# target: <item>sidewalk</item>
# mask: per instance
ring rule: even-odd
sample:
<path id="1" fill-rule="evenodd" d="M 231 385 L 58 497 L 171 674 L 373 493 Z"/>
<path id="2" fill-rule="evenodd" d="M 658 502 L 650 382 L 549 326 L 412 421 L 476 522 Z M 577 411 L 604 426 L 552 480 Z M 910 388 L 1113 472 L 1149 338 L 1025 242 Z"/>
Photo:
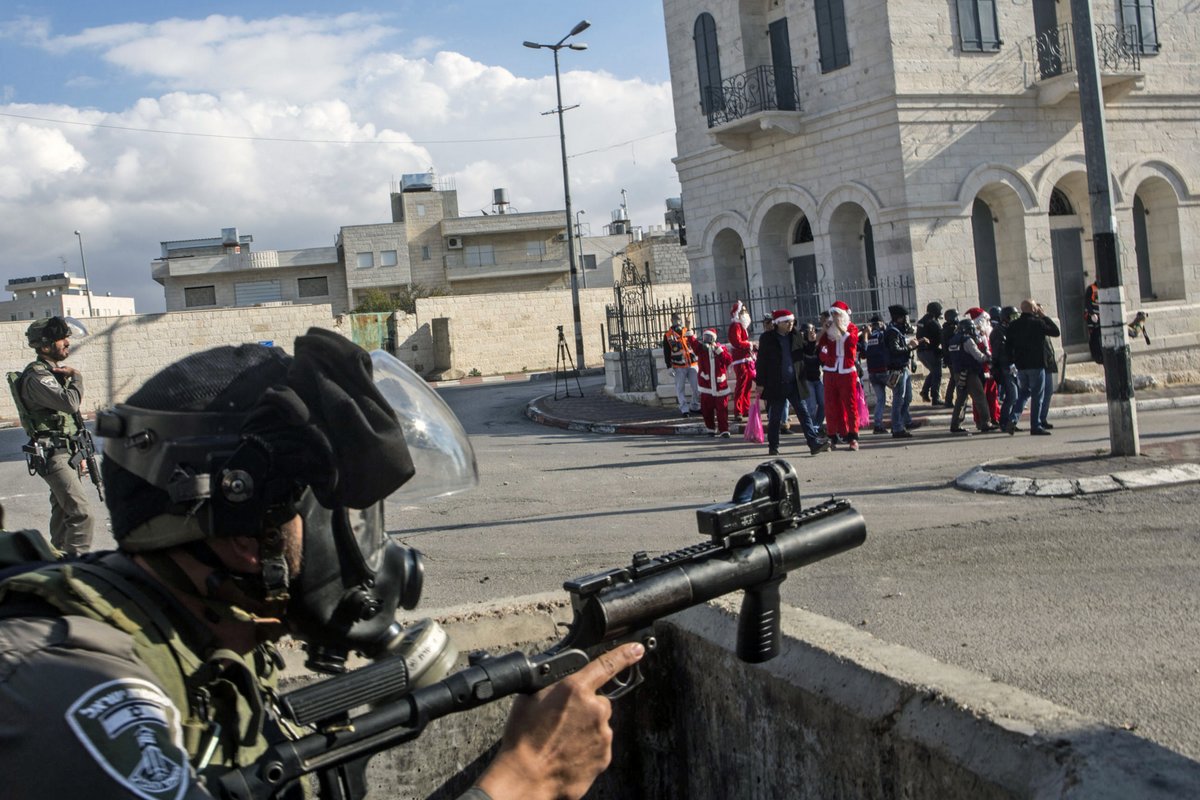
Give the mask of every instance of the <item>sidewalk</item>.
<path id="1" fill-rule="evenodd" d="M 1066 455 L 1041 459 L 1006 459 L 980 464 L 954 480 L 956 486 L 968 491 L 1037 496 L 1068 496 L 1200 481 L 1200 440 L 1184 440 L 1143 446 L 1141 456 L 1128 458 Z M 570 397 L 545 395 L 528 402 L 526 416 L 539 423 L 574 431 L 610 434 L 703 436 L 708 433 L 698 413 L 684 419 L 673 407 L 652 407 L 624 401 L 605 394 L 601 386 L 589 386 L 581 397 L 573 383 Z M 1200 407 L 1200 386 L 1176 386 L 1138 391 L 1135 398 L 1139 412 L 1158 409 Z M 1048 417 L 1050 421 L 1107 414 L 1107 401 L 1103 394 L 1055 394 Z M 918 400 L 913 406 L 914 427 L 950 428 L 950 408 L 934 407 Z M 730 422 L 731 434 L 740 437 L 744 426 Z"/>

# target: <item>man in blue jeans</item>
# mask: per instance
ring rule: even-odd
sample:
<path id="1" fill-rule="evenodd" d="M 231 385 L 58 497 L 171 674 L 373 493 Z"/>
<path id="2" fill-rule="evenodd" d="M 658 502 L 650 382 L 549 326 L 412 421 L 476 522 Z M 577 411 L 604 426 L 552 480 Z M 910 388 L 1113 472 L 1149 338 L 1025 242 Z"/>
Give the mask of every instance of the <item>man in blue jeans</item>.
<path id="1" fill-rule="evenodd" d="M 1027 299 L 1021 302 L 1021 316 L 1009 325 L 1006 342 L 1007 353 L 1011 362 L 1018 370 L 1019 392 L 1016 411 L 1006 420 L 1002 420 L 1009 435 L 1015 433 L 1016 426 L 1027 400 L 1031 401 L 1030 416 L 1030 434 L 1038 436 L 1051 435 L 1045 426 L 1046 382 L 1046 358 L 1047 338 L 1060 337 L 1060 330 L 1053 320 L 1046 316 L 1041 306 L 1032 299 Z"/>
<path id="2" fill-rule="evenodd" d="M 755 371 L 755 381 L 768 408 L 768 428 L 766 434 L 769 455 L 779 455 L 780 427 L 785 420 L 788 406 L 795 412 L 802 426 L 806 442 L 812 455 L 829 450 L 829 440 L 820 436 L 804 401 L 809 393 L 803 371 L 803 342 L 794 327 L 795 316 L 787 309 L 773 311 L 773 330 L 765 331 L 760 338 Z"/>
<path id="3" fill-rule="evenodd" d="M 891 429 L 893 438 L 913 438 L 908 429 L 912 423 L 910 410 L 912 398 L 912 385 L 910 367 L 912 352 L 919 344 L 909 321 L 906 307 L 897 304 L 889 307 L 891 321 L 884 332 L 884 345 L 887 355 L 887 383 L 892 390 Z"/>
<path id="4" fill-rule="evenodd" d="M 863 332 L 859 350 L 860 357 L 866 361 L 867 378 L 874 393 L 873 434 L 887 433 L 884 423 L 884 412 L 887 405 L 888 355 L 884 339 L 886 330 L 881 317 L 874 314 L 870 319 L 869 327 Z"/>

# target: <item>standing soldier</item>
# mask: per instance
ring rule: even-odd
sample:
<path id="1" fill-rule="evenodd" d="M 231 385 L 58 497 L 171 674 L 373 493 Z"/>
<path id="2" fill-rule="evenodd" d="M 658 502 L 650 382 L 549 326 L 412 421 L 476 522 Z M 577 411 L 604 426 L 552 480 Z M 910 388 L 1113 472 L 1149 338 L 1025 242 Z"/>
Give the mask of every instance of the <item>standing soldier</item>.
<path id="1" fill-rule="evenodd" d="M 56 316 L 38 320 L 30 324 L 26 332 L 28 343 L 37 352 L 37 358 L 20 373 L 9 373 L 9 382 L 23 427 L 31 440 L 25 448 L 31 471 L 39 475 L 50 487 L 50 532 L 52 545 L 70 555 L 81 555 L 89 550 L 92 537 L 92 520 L 80 475 L 81 451 L 79 415 L 84 379 L 79 371 L 61 363 L 69 356 L 71 331 L 64 319 Z"/>

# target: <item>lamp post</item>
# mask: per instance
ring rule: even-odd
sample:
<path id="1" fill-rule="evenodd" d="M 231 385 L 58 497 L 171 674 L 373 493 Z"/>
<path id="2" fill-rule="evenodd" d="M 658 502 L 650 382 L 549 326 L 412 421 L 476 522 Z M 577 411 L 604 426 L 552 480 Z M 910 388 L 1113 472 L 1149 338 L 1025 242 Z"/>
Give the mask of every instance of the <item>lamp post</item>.
<path id="1" fill-rule="evenodd" d="M 90 287 L 88 279 L 81 232 L 75 229 L 74 234 L 78 238 L 81 260 L 81 264 L 85 285 L 85 292 L 87 299 L 89 317 L 93 316 L 93 312 Z"/>
<path id="2" fill-rule="evenodd" d="M 527 41 L 523 42 L 524 46 L 533 49 L 549 49 L 553 52 L 556 84 L 557 106 L 553 111 L 545 113 L 557 113 L 559 122 L 568 250 L 572 298 L 576 360 L 576 368 L 582 370 L 584 366 L 583 335 L 581 321 L 579 293 L 579 273 L 576 258 L 574 239 L 571 235 L 572 215 L 569 185 L 569 177 L 563 114 L 565 110 L 562 104 L 561 85 L 559 63 L 559 51 L 565 48 L 573 50 L 586 50 L 588 45 L 580 43 L 564 44 L 567 40 L 590 27 L 590 22 L 583 20 L 573 27 L 570 32 L 555 44 L 544 44 Z"/>
<path id="3" fill-rule="evenodd" d="M 583 288 L 587 288 L 586 279 L 586 265 L 584 262 L 585 257 L 583 252 L 582 241 L 582 231 L 580 219 L 580 215 L 586 214 L 586 211 L 581 209 L 575 212 L 575 235 L 577 239 L 578 249 L 578 255 L 580 263 L 579 268 L 579 272 Z"/>

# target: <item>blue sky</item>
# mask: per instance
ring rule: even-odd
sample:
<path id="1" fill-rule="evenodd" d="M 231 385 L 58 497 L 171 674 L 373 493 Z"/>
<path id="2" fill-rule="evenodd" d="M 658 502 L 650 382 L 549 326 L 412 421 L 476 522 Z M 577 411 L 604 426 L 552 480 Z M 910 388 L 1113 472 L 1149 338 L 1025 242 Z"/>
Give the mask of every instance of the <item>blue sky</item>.
<path id="1" fill-rule="evenodd" d="M 562 207 L 556 120 L 539 113 L 555 106 L 551 53 L 521 47 L 522 40 L 554 42 L 585 17 L 593 26 L 578 37 L 590 50 L 563 53 L 564 105 L 581 104 L 566 116 L 574 204 L 598 232 L 627 188 L 635 225 L 661 225 L 664 198 L 678 194 L 662 6 L 652 0 L 593 2 L 367 2 L 355 4 L 259 2 L 248 3 L 116 2 L 89 4 L 54 1 L 6 3 L 0 11 L 0 235 L 6 246 L 1 279 L 78 267 L 73 230 L 84 230 L 93 289 L 136 297 L 139 311 L 162 310 L 162 289 L 148 277 L 161 240 L 210 236 L 231 225 L 253 235 L 258 250 L 329 245 L 341 225 L 386 221 L 390 181 L 403 173 L 433 169 L 457 182 L 462 213 L 490 205 L 490 188 L 505 187 L 519 211 Z"/>

